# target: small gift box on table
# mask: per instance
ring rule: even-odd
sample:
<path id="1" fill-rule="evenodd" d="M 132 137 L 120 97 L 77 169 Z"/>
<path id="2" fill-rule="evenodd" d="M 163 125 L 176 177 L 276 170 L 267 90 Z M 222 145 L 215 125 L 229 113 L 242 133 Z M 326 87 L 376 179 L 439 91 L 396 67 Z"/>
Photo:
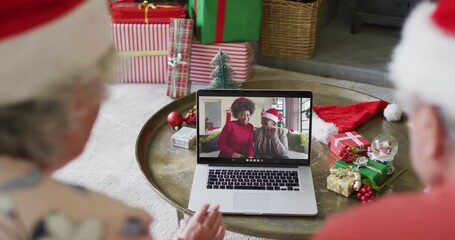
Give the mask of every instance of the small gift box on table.
<path id="1" fill-rule="evenodd" d="M 339 157 L 341 157 L 340 155 L 340 151 L 346 146 L 358 148 L 360 150 L 358 154 L 362 155 L 366 155 L 366 152 L 371 143 L 356 132 L 354 131 L 350 131 L 352 132 L 347 132 L 334 135 L 333 134 L 330 138 L 330 151 L 332 152 Z"/>
<path id="2" fill-rule="evenodd" d="M 366 158 L 362 158 L 353 163 L 347 163 L 341 160 L 337 160 L 335 164 L 336 169 L 337 168 L 352 168 L 356 169 L 358 167 L 360 173 L 362 177 L 371 179 L 373 180 L 379 185 L 383 182 L 387 175 L 388 166 L 368 159 Z"/>
<path id="3" fill-rule="evenodd" d="M 230 65 L 234 71 L 233 78 L 234 81 L 241 82 L 250 79 L 253 73 L 254 49 L 256 45 L 254 42 L 223 43 L 209 44 L 202 44 L 198 41 L 193 41 L 191 51 L 190 80 L 193 83 L 209 84 L 212 80 L 211 74 L 214 69 L 214 67 L 210 64 L 214 56 L 221 50 L 229 56 L 230 60 Z"/>
<path id="4" fill-rule="evenodd" d="M 167 84 L 167 88 L 166 95 L 175 98 L 179 98 L 188 95 L 191 89 L 191 84 L 189 80 L 189 69 L 191 53 L 191 45 L 193 25 L 193 20 L 189 19 L 173 19 L 170 26 L 169 45 L 169 57 L 168 61 Z"/>
<path id="5" fill-rule="evenodd" d="M 206 44 L 211 43 L 230 42 L 253 41 L 258 41 L 260 37 L 260 31 L 262 8 L 262 0 L 189 0 L 188 12 L 190 17 L 195 20 L 196 30 L 196 34 L 201 43 Z"/>
<path id="6" fill-rule="evenodd" d="M 354 190 L 357 191 L 361 188 L 361 177 L 359 172 L 350 167 L 349 167 L 344 169 L 342 168 L 337 169 L 333 168 L 329 169 L 331 174 L 327 177 L 327 189 L 331 190 L 340 194 L 346 197 L 350 196 Z"/>
<path id="7" fill-rule="evenodd" d="M 147 24 L 156 23 L 165 23 L 169 24 L 172 18 L 186 18 L 187 14 L 186 5 L 181 3 L 150 3 L 146 1 L 141 3 L 125 2 L 111 3 L 111 19 L 113 23 L 143 23 Z"/>
<path id="8" fill-rule="evenodd" d="M 169 24 L 112 24 L 114 46 L 121 57 L 117 69 L 118 75 L 121 82 L 128 83 L 165 83 L 167 67 L 168 51 Z"/>

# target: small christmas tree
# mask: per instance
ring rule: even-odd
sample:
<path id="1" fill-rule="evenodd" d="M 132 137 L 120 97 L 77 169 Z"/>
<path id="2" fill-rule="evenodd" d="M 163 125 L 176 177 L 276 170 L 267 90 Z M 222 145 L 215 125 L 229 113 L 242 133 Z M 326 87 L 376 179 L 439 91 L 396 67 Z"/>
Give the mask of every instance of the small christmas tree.
<path id="1" fill-rule="evenodd" d="M 233 73 L 233 69 L 229 66 L 230 60 L 229 56 L 220 49 L 212 60 L 210 65 L 216 66 L 211 75 L 212 80 L 208 88 L 217 89 L 236 89 L 240 87 L 240 83 L 232 80 Z"/>

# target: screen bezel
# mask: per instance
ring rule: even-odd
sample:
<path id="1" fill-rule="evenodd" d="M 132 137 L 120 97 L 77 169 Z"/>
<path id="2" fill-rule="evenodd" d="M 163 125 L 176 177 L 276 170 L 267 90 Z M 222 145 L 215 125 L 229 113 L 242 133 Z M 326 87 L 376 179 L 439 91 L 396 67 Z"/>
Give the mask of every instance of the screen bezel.
<path id="1" fill-rule="evenodd" d="M 197 122 L 196 126 L 197 130 L 196 148 L 197 160 L 198 164 L 223 165 L 230 165 L 234 164 L 237 166 L 310 166 L 311 150 L 312 118 L 312 111 L 310 111 L 309 124 L 309 128 L 308 159 L 288 159 L 284 160 L 264 159 L 259 159 L 263 161 L 252 161 L 248 158 L 244 159 L 208 157 L 200 157 L 200 149 L 199 142 L 200 133 L 199 115 L 197 118 Z M 225 90 L 201 89 L 196 92 L 196 101 L 197 109 L 199 109 L 201 96 L 231 97 L 275 97 L 298 98 L 310 98 L 310 109 L 312 109 L 313 103 L 313 95 L 311 91 L 295 90 L 264 90 L 260 89 L 252 90 Z"/>

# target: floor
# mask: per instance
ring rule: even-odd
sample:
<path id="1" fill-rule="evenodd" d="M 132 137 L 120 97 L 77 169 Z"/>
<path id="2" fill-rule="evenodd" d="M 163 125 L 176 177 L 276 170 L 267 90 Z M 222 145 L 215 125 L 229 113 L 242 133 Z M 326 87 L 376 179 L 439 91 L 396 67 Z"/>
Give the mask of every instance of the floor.
<path id="1" fill-rule="evenodd" d="M 399 41 L 400 35 L 400 29 L 367 24 L 363 24 L 358 34 L 350 34 L 350 23 L 343 20 L 339 17 L 335 17 L 328 24 L 321 28 L 317 36 L 317 44 L 314 57 L 310 59 L 288 59 L 263 56 L 259 53 L 257 55 L 257 63 L 260 65 L 294 71 L 322 76 L 332 78 L 343 79 L 385 87 L 392 87 L 392 84 L 388 81 L 386 72 L 388 63 L 393 49 Z"/>

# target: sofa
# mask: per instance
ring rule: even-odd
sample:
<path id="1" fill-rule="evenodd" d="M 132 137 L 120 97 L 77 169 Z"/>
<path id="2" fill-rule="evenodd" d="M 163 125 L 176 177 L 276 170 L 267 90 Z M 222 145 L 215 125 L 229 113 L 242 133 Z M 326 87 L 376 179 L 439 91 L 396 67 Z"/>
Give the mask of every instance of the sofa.
<path id="1" fill-rule="evenodd" d="M 308 139 L 304 133 L 294 132 L 288 131 L 287 135 L 288 139 L 289 154 L 288 154 L 291 159 L 302 158 L 306 158 L 308 153 Z M 204 135 L 200 135 L 199 140 L 200 157 L 217 157 L 220 151 L 217 143 L 219 135 L 222 132 L 219 130 L 217 131 L 211 131 Z"/>

